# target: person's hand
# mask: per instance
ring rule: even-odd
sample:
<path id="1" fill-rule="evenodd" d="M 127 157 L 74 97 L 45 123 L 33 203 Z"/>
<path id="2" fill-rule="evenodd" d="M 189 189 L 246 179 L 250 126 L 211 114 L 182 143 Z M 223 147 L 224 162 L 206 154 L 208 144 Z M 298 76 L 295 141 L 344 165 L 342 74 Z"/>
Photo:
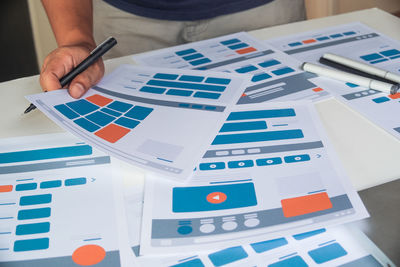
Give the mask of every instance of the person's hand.
<path id="1" fill-rule="evenodd" d="M 94 45 L 82 44 L 80 45 L 66 46 L 62 46 L 53 51 L 45 58 L 40 75 L 40 81 L 43 91 L 50 91 L 62 88 L 61 87 L 59 80 L 86 58 L 95 47 Z M 68 86 L 69 94 L 74 98 L 79 98 L 92 86 L 99 82 L 104 74 L 104 65 L 102 59 L 99 59 L 87 69 L 74 78 Z"/>

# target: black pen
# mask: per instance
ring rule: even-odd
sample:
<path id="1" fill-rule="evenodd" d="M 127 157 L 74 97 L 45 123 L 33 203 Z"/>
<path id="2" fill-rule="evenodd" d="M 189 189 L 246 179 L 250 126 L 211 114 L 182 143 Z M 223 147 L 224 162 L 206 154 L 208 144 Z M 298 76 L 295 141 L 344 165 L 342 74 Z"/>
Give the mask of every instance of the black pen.
<path id="1" fill-rule="evenodd" d="M 116 39 L 112 37 L 109 37 L 109 38 L 95 48 L 86 59 L 85 59 L 73 69 L 68 73 L 60 79 L 60 81 L 61 87 L 63 87 L 70 83 L 75 77 L 85 70 L 95 62 L 109 50 L 117 43 Z M 29 104 L 31 105 L 24 111 L 24 115 L 25 114 L 35 109 L 37 107 L 33 104 Z"/>

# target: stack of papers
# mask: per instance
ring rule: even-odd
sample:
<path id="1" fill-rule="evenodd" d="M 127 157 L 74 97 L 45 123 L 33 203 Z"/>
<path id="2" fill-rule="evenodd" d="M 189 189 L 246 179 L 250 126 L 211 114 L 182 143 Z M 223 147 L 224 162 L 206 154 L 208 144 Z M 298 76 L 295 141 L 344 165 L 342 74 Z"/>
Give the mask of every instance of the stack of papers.
<path id="1" fill-rule="evenodd" d="M 172 266 L 357 266 L 383 266 L 392 263 L 363 233 L 342 224 L 368 217 L 368 213 L 345 173 L 314 109 L 314 102 L 338 95 L 329 82 L 299 70 L 301 63 L 292 54 L 321 49 L 358 41 L 369 29 L 359 23 L 328 29 L 333 32 L 323 40 L 319 33 L 308 33 L 263 43 L 244 33 L 240 33 L 142 54 L 135 58 L 143 67 L 123 65 L 106 77 L 80 100 L 72 99 L 65 90 L 28 96 L 29 100 L 55 122 L 72 134 L 60 134 L 0 140 L 0 236 L 0 265 L 9 266 Z M 395 61 L 394 48 L 384 48 L 391 51 L 379 54 Z M 396 132 L 395 125 L 383 126 Z M 378 97 L 371 93 L 368 98 Z"/>

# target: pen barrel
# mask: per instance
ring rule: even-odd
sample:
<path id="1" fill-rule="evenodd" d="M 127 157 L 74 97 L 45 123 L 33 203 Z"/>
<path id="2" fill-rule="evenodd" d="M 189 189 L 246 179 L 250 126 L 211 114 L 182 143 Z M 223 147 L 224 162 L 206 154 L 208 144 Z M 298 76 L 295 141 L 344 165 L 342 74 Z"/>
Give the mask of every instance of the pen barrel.
<path id="1" fill-rule="evenodd" d="M 395 74 L 385 70 L 360 62 L 344 57 L 334 54 L 329 53 L 325 53 L 322 57 L 324 58 L 332 61 L 349 67 L 360 71 L 386 79 L 392 81 L 396 83 L 400 83 L 400 75 Z"/>
<path id="2" fill-rule="evenodd" d="M 303 70 L 314 73 L 321 76 L 324 76 L 335 79 L 356 84 L 364 87 L 373 89 L 381 91 L 390 94 L 392 89 L 394 85 L 387 83 L 367 78 L 353 74 L 337 70 L 329 69 L 315 64 L 309 63 L 304 63 L 302 66 Z"/>

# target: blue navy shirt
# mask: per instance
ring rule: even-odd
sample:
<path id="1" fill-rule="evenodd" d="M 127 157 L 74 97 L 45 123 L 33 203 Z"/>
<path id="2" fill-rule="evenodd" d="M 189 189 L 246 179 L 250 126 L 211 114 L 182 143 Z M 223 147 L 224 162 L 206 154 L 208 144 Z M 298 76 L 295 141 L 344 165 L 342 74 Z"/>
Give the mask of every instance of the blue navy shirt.
<path id="1" fill-rule="evenodd" d="M 108 3 L 122 10 L 141 16 L 145 17 L 165 20 L 188 21 L 207 19 L 222 15 L 234 13 L 256 7 L 267 3 L 274 0 L 103 0 Z"/>

